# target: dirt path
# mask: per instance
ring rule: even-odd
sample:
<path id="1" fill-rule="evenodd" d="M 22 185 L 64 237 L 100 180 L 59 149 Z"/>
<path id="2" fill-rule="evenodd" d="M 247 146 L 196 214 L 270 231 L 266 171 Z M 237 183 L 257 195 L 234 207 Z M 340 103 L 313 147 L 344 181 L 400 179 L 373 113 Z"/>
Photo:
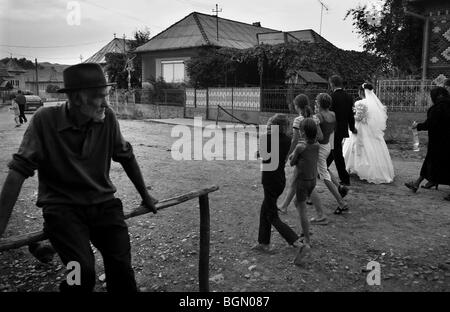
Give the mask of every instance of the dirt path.
<path id="1" fill-rule="evenodd" d="M 332 213 L 335 203 L 320 181 L 318 187 L 331 222 L 328 226 L 312 226 L 312 254 L 306 265 L 300 268 L 291 263 L 296 252 L 284 242 L 277 232 L 273 232 L 272 243 L 278 253 L 270 256 L 258 254 L 250 250 L 257 237 L 259 210 L 262 199 L 258 161 L 174 161 L 169 150 L 176 139 L 170 136 L 171 126 L 140 121 L 120 120 L 123 134 L 133 145 L 147 183 L 153 187 L 153 194 L 158 198 L 165 198 L 191 190 L 215 184 L 221 188 L 210 196 L 211 222 L 211 243 L 210 276 L 215 279 L 209 283 L 212 291 L 450 291 L 450 204 L 441 200 L 450 190 L 446 185 L 437 190 L 421 190 L 415 196 L 402 184 L 418 174 L 425 151 L 416 154 L 403 146 L 389 146 L 396 173 L 395 183 L 377 186 L 354 179 L 348 198 L 351 205 L 350 214 L 336 217 Z M 144 291 L 198 291 L 197 283 L 199 214 L 197 201 L 191 201 L 161 212 L 157 216 L 149 215 L 129 220 L 132 245 L 133 262 L 139 287 Z M 0 253 L 0 291 L 57 291 L 57 281 L 65 277 L 63 267 L 57 257 L 48 265 L 42 265 L 29 254 L 26 248 Z M 42 228 L 41 210 L 35 206 L 37 186 L 37 176 L 25 182 L 5 236 L 17 235 Z M 25 129 L 15 128 L 11 117 L 3 107 L 0 111 L 0 181 L 2 185 L 8 171 L 6 164 L 17 149 Z M 118 189 L 117 196 L 123 200 L 124 206 L 130 209 L 139 203 L 139 196 L 118 164 L 113 164 L 111 177 Z M 368 286 L 366 282 L 367 273 L 362 271 L 370 260 L 377 260 L 381 265 L 381 286 Z M 281 217 L 295 228 L 297 214 L 292 204 L 288 214 Z M 103 272 L 101 260 L 97 255 L 99 277 Z M 97 290 L 103 291 L 104 287 L 99 280 Z"/>

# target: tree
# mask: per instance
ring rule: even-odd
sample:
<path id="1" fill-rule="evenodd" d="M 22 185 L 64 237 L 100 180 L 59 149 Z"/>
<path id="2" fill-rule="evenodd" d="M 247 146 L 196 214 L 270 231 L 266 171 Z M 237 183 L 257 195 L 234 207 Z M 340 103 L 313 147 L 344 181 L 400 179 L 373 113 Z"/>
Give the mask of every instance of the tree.
<path id="1" fill-rule="evenodd" d="M 137 87 L 141 87 L 142 67 L 142 58 L 140 54 L 135 54 L 133 60 L 133 70 L 131 74 L 131 84 Z M 135 40 L 129 42 L 130 47 L 131 53 L 138 47 L 144 44 L 150 40 L 150 32 L 148 28 L 144 28 L 143 30 L 136 30 L 133 35 Z"/>
<path id="2" fill-rule="evenodd" d="M 106 67 L 105 69 L 108 75 L 110 81 L 117 83 L 117 88 L 127 88 L 128 83 L 127 80 L 128 73 L 125 69 L 126 60 L 127 56 L 122 53 L 107 53 L 105 56 L 106 63 Z"/>
<path id="3" fill-rule="evenodd" d="M 35 67 L 34 62 L 25 58 L 17 59 L 18 58 L 13 58 L 14 61 L 21 67 L 26 70 L 29 69 L 35 69 Z M 7 64 L 7 63 L 10 59 L 11 58 L 7 57 L 0 60 L 3 64 Z"/>
<path id="4" fill-rule="evenodd" d="M 289 77 L 299 71 L 313 71 L 326 78 L 334 74 L 340 74 L 349 87 L 358 87 L 362 82 L 373 80 L 373 76 L 379 74 L 384 70 L 385 59 L 366 52 L 346 51 L 337 48 L 330 44 L 300 42 L 275 45 L 259 45 L 255 47 L 243 50 L 226 48 L 219 49 L 211 47 L 202 50 L 197 57 L 191 58 L 186 65 L 191 83 L 197 87 L 227 86 L 244 86 L 253 85 L 259 86 L 261 78 L 262 86 L 266 88 L 283 86 Z"/>
<path id="5" fill-rule="evenodd" d="M 420 67 L 421 57 L 421 46 L 423 30 L 423 24 L 421 20 L 409 16 L 404 13 L 404 2 L 401 0 L 384 0 L 380 13 L 374 8 L 368 8 L 367 5 L 359 6 L 348 11 L 345 18 L 351 16 L 355 28 L 357 32 L 363 39 L 363 48 L 367 51 L 386 58 L 389 62 L 389 65 L 401 73 L 409 75 L 413 74 L 417 74 Z M 381 14 L 379 23 L 372 23 L 369 17 Z"/>

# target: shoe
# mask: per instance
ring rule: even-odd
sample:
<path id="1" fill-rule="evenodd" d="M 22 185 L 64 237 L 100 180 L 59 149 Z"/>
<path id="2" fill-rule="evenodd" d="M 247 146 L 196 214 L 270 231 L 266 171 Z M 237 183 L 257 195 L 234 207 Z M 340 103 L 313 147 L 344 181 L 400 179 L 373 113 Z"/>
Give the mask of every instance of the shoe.
<path id="1" fill-rule="evenodd" d="M 310 219 L 310 223 L 313 225 L 327 225 L 328 223 L 328 221 L 326 217 L 321 217 L 323 218 L 312 218 Z"/>
<path id="2" fill-rule="evenodd" d="M 36 243 L 33 243 L 27 246 L 31 254 L 42 263 L 48 263 L 52 261 L 54 256 L 56 252 L 53 247 L 49 244 L 48 244 L 40 242 Z"/>
<path id="3" fill-rule="evenodd" d="M 304 244 L 299 247 L 299 248 L 296 256 L 293 261 L 295 265 L 299 266 L 302 265 L 305 259 L 310 253 L 311 248 L 310 245 Z"/>
<path id="4" fill-rule="evenodd" d="M 415 182 L 408 182 L 404 184 L 404 185 L 413 191 L 413 193 L 416 193 L 418 189 L 418 187 L 413 183 Z"/>
<path id="5" fill-rule="evenodd" d="M 440 185 L 432 182 L 428 182 L 423 186 L 421 186 L 422 188 L 427 189 L 432 189 L 430 188 L 435 187 L 436 190 L 438 190 L 438 185 Z"/>
<path id="6" fill-rule="evenodd" d="M 348 193 L 349 190 L 348 187 L 347 187 L 343 185 L 339 185 L 338 190 L 339 193 L 342 198 L 346 197 Z"/>
<path id="7" fill-rule="evenodd" d="M 251 248 L 252 250 L 264 253 L 270 254 L 274 254 L 275 252 L 274 250 L 270 248 L 270 245 L 263 244 L 259 244 L 259 243 L 257 244 Z"/>

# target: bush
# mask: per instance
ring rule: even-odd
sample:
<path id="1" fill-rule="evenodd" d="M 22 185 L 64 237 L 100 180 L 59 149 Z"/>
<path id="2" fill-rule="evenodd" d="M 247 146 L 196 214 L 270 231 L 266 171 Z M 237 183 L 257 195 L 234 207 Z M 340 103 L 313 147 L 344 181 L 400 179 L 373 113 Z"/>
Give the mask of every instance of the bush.
<path id="1" fill-rule="evenodd" d="M 60 87 L 56 85 L 48 84 L 50 85 L 47 85 L 46 89 L 46 93 L 57 93 L 58 89 L 60 89 Z"/>

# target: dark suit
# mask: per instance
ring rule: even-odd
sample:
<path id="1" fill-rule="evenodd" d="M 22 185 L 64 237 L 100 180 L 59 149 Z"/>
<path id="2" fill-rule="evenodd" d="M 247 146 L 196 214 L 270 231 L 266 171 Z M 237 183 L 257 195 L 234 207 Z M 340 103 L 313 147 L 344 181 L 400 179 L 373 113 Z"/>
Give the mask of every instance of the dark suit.
<path id="1" fill-rule="evenodd" d="M 333 92 L 331 96 L 332 98 L 332 104 L 330 108 L 331 111 L 335 112 L 337 125 L 334 135 L 334 149 L 327 160 L 327 165 L 330 166 L 334 159 L 341 183 L 349 184 L 350 182 L 349 174 L 346 170 L 345 162 L 343 157 L 342 148 L 342 143 L 343 139 L 349 137 L 348 133 L 348 129 L 355 133 L 355 124 L 353 108 L 354 105 L 353 98 L 342 89 L 338 89 Z"/>

